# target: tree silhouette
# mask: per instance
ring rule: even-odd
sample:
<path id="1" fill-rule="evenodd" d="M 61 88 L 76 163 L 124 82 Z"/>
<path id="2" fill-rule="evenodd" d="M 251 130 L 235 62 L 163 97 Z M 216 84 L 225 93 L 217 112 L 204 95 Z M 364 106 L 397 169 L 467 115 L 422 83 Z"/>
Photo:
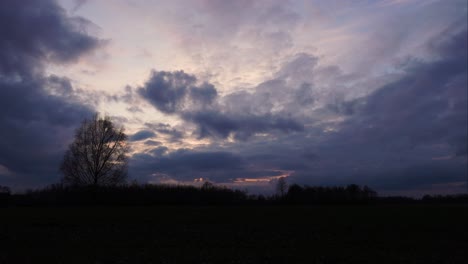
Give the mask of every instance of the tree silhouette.
<path id="1" fill-rule="evenodd" d="M 66 184 L 82 186 L 85 185 L 91 185 L 95 186 L 102 185 L 114 185 L 124 183 L 127 175 L 127 156 L 128 148 L 126 143 L 127 137 L 123 127 L 117 128 L 111 121 L 109 117 L 100 117 L 97 113 L 90 120 L 86 119 L 82 122 L 81 126 L 77 129 L 74 142 L 70 146 L 65 154 L 60 169 L 64 176 L 62 181 Z"/>
<path id="2" fill-rule="evenodd" d="M 208 190 L 212 190 L 216 188 L 214 184 L 208 181 L 205 181 L 201 187 L 201 189 L 206 191 Z"/>
<path id="3" fill-rule="evenodd" d="M 286 193 L 288 188 L 286 180 L 286 177 L 280 177 L 279 179 L 278 177 L 277 186 L 276 184 L 277 193 L 280 197 L 284 197 L 284 196 Z"/>

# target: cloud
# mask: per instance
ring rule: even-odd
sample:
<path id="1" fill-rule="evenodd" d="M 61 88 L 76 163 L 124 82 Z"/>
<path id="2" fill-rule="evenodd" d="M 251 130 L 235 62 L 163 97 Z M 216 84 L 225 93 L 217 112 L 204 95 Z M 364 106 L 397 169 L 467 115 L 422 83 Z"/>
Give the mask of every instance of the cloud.
<path id="1" fill-rule="evenodd" d="M 467 135 L 467 94 L 466 87 L 468 86 L 466 45 L 468 44 L 466 27 L 452 34 L 437 39 L 443 39 L 444 45 L 436 47 L 434 55 L 437 59 L 429 61 L 410 60 L 400 69 L 405 72 L 403 77 L 382 87 L 367 97 L 344 103 L 346 111 L 353 116 L 349 120 L 342 124 L 342 131 L 339 135 L 357 142 L 365 142 L 369 144 L 379 144 L 384 141 L 386 145 L 404 139 L 408 141 L 409 146 L 433 144 L 450 144 L 454 149 L 454 153 L 466 155 Z"/>
<path id="2" fill-rule="evenodd" d="M 418 196 L 429 193 L 440 193 L 446 192 L 440 186 L 455 184 L 461 186 L 455 191 L 462 192 L 466 191 L 466 164 L 461 163 L 456 160 L 451 160 L 443 162 L 429 162 L 415 163 L 393 168 L 389 167 L 385 169 L 369 169 L 357 172 L 352 170 L 335 172 L 330 170 L 326 172 L 318 172 L 312 169 L 308 171 L 304 170 L 298 171 L 291 176 L 290 181 L 306 184 L 315 185 L 325 185 L 329 186 L 344 185 L 355 183 L 362 185 L 368 185 L 385 195 L 398 195 L 403 192 L 406 195 Z"/>
<path id="3" fill-rule="evenodd" d="M 148 130 L 141 130 L 129 137 L 129 140 L 132 141 L 140 141 L 146 139 L 151 138 L 157 135 L 153 132 Z"/>
<path id="4" fill-rule="evenodd" d="M 458 25 L 434 36 L 424 46 L 431 53 L 426 58 L 409 57 L 394 68 L 398 74 L 390 73 L 381 77 L 384 81 L 369 82 L 361 81 L 361 76 L 346 76 L 338 68 L 320 66 L 317 58 L 308 54 L 299 54 L 286 63 L 271 80 L 261 83 L 252 91 L 241 91 L 222 96 L 209 108 L 202 111 L 181 111 L 182 119 L 197 125 L 198 137 L 208 137 L 222 139 L 222 145 L 215 141 L 203 148 L 203 152 L 221 152 L 234 154 L 242 163 L 230 159 L 235 166 L 224 165 L 227 169 L 224 173 L 195 166 L 177 154 L 165 156 L 164 162 L 150 168 L 176 179 L 189 179 L 208 175 L 215 182 L 233 181 L 237 177 L 261 178 L 275 170 L 280 171 L 291 171 L 290 181 L 302 184 L 332 185 L 365 184 L 387 193 L 416 190 L 430 190 L 431 186 L 461 182 L 466 174 L 467 118 L 467 86 L 466 25 Z M 325 85 L 341 84 L 351 80 L 351 84 L 344 88 L 365 83 L 376 85 L 360 96 L 346 94 L 346 89 L 324 91 L 317 80 L 328 80 Z M 168 170 L 165 164 L 176 167 L 189 168 L 191 177 L 187 172 Z M 270 135 L 266 137 L 253 137 L 263 133 Z M 436 158 L 447 157 L 445 162 Z M 154 161 L 155 157 L 147 157 L 149 161 Z M 226 142 L 227 138 L 238 140 Z"/>
<path id="5" fill-rule="evenodd" d="M 168 153 L 166 147 L 157 147 L 149 154 L 142 154 L 134 156 L 131 161 L 130 168 L 137 177 L 141 177 L 147 180 L 154 180 L 159 176 L 168 176 L 182 182 L 184 181 L 193 182 L 194 179 L 211 177 L 216 182 L 229 179 L 243 171 L 244 161 L 238 156 L 229 152 L 209 152 L 193 151 L 185 149 L 181 149 Z"/>
<path id="6" fill-rule="evenodd" d="M 393 190 L 408 190 L 426 187 L 427 188 L 438 184 L 460 182 L 466 181 L 466 175 L 467 171 L 465 166 L 462 164 L 444 163 L 446 164 L 429 163 L 424 164 L 417 164 L 397 170 L 393 170 L 374 175 L 374 177 L 367 179 L 371 185 L 382 190 L 388 191 Z"/>
<path id="7" fill-rule="evenodd" d="M 150 146 L 158 146 L 162 145 L 162 142 L 158 141 L 151 140 L 147 140 L 146 142 L 145 140 L 145 145 Z"/>
<path id="8" fill-rule="evenodd" d="M 65 146 L 71 139 L 74 129 L 84 117 L 91 116 L 93 109 L 82 103 L 73 95 L 75 90 L 67 79 L 56 76 L 46 76 L 43 70 L 48 63 L 70 63 L 78 59 L 83 55 L 99 47 L 100 40 L 86 34 L 85 30 L 87 21 L 81 18 L 70 18 L 62 8 L 53 1 L 6 1 L 0 2 L 0 22 L 2 26 L 0 33 L 0 122 L 2 126 L 2 135 L 0 139 L 0 163 L 16 177 L 7 178 L 6 183 L 19 187 L 33 186 L 58 181 L 58 166 Z"/>
<path id="9" fill-rule="evenodd" d="M 89 1 L 87 0 L 74 0 L 73 3 L 74 1 L 74 5 L 72 9 L 72 12 L 76 12 L 77 11 L 84 5 Z"/>
<path id="10" fill-rule="evenodd" d="M 0 71 L 6 75 L 30 72 L 36 69 L 41 69 L 44 62 L 54 62 L 63 63 L 70 62 L 78 58 L 83 52 L 91 50 L 99 45 L 99 40 L 95 38 L 86 35 L 83 29 L 89 21 L 82 18 L 71 18 L 67 16 L 66 11 L 55 3 L 55 1 L 42 1 L 39 3 L 30 0 L 25 2 L 7 0 L 2 2 L 2 8 L 0 12 L 0 22 L 2 25 L 0 48 L 2 51 L 0 59 Z"/>
<path id="11" fill-rule="evenodd" d="M 196 86 L 197 80 L 195 76 L 187 74 L 182 71 L 170 72 L 159 72 L 153 71 L 149 79 L 144 86 L 138 89 L 139 94 L 156 108 L 164 113 L 175 114 L 187 122 L 194 123 L 197 127 L 196 135 L 200 138 L 219 138 L 224 139 L 231 136 L 235 139 L 241 140 L 245 140 L 256 134 L 278 131 L 283 133 L 298 132 L 303 131 L 303 125 L 298 121 L 287 116 L 278 115 L 271 112 L 271 108 L 266 111 L 248 111 L 248 109 L 241 107 L 248 103 L 249 108 L 259 108 L 264 106 L 257 104 L 249 104 L 249 99 L 246 97 L 257 95 L 243 94 L 232 95 L 219 98 L 217 91 L 213 85 L 205 82 Z M 160 123 L 159 128 L 154 125 L 150 125 L 153 129 L 162 133 L 175 134 L 162 128 Z M 298 93 L 304 93 L 303 88 L 308 89 L 304 85 Z M 243 105 L 234 107 L 238 102 Z M 258 90 L 267 85 L 259 86 Z M 307 100 L 304 94 L 302 99 Z"/>
<path id="12" fill-rule="evenodd" d="M 383 86 L 366 96 L 332 105 L 327 106 L 325 112 L 332 111 L 344 120 L 333 125 L 331 130 L 317 141 L 301 140 L 306 144 L 310 144 L 315 150 L 320 159 L 305 169 L 298 169 L 292 177 L 299 182 L 321 184 L 340 184 L 353 182 L 371 185 L 379 190 L 394 192 L 398 190 L 429 190 L 432 185 L 453 183 L 462 181 L 466 174 L 466 155 L 468 131 L 467 124 L 468 116 L 467 112 L 468 62 L 466 47 L 468 45 L 466 24 L 450 27 L 440 35 L 436 35 L 425 46 L 432 51 L 430 59 L 410 58 L 397 69 L 402 72 L 399 78 Z M 436 157 L 446 157 L 447 161 L 443 162 Z M 325 125 L 317 125 L 322 129 L 327 130 Z"/>
<path id="13" fill-rule="evenodd" d="M 187 83 L 187 76 L 181 75 L 182 82 L 177 81 L 178 75 L 165 73 L 159 77 L 171 76 L 162 90 L 173 90 L 182 96 L 163 96 L 151 102 L 156 108 L 171 113 L 187 123 L 195 125 L 195 137 L 200 138 L 211 138 L 210 145 L 198 149 L 195 153 L 156 149 L 159 154 L 136 157 L 135 167 L 146 168 L 145 175 L 164 175 L 173 179 L 189 180 L 198 177 L 207 177 L 216 182 L 236 181 L 238 177 L 260 178 L 273 175 L 272 171 L 291 172 L 289 180 L 304 184 L 342 185 L 351 183 L 366 184 L 383 191 L 411 190 L 459 181 L 466 171 L 460 163 L 466 154 L 467 136 L 467 84 L 466 25 L 458 22 L 440 33 L 435 34 L 420 48 L 428 51 L 424 57 L 407 57 L 390 66 L 392 70 L 376 76 L 343 73 L 339 65 L 323 65 L 318 57 L 308 53 L 298 53 L 286 60 L 270 79 L 260 83 L 252 89 L 218 94 L 214 85 L 205 83 L 210 88 L 204 91 L 201 84 L 196 86 L 203 100 L 198 99 L 189 88 L 200 82 L 195 77 Z M 194 166 L 189 161 L 202 157 L 211 160 L 211 155 L 200 153 L 230 153 L 243 162 L 224 156 L 225 160 L 233 163 L 234 167 L 219 161 L 227 169 L 223 171 Z M 441 156 L 448 157 L 449 162 L 441 164 L 433 159 Z M 185 169 L 172 170 L 171 166 Z M 176 98 L 171 101 L 163 98 Z"/>
<path id="14" fill-rule="evenodd" d="M 181 7 L 175 2 L 159 3 L 158 16 L 154 16 L 155 9 L 135 3 L 125 12 L 142 11 L 133 8 L 140 5 L 146 14 L 137 16 L 152 19 L 161 38 L 171 39 L 157 47 L 171 46 L 164 58 L 153 54 L 158 65 L 168 57 L 178 57 L 166 65 L 167 69 L 184 67 L 185 71 L 152 71 L 146 82 L 117 94 L 97 93 L 76 89 L 73 80 L 63 76 L 46 76 L 45 69 L 51 64 L 68 64 L 100 46 L 101 41 L 85 33 L 90 21 L 70 17 L 52 1 L 31 1 L 26 5 L 8 1 L 2 4 L 0 20 L 5 27 L 0 31 L 0 120 L 4 134 L 0 140 L 0 173 L 22 178 L 25 184 L 53 182 L 57 179 L 56 166 L 75 126 L 99 103 L 122 103 L 132 116 L 121 120 L 138 128 L 132 139 L 141 141 L 145 152 L 134 154 L 130 166 L 131 175 L 149 180 L 161 177 L 184 181 L 202 177 L 219 183 L 234 182 L 239 178 L 260 179 L 287 174 L 292 182 L 303 184 L 367 184 L 384 191 L 408 190 L 460 181 L 467 152 L 467 79 L 466 1 L 457 1 L 452 4 L 434 2 L 426 5 L 407 3 L 404 10 L 395 5 L 387 6 L 384 13 L 380 3 L 340 4 L 327 3 L 299 5 L 294 1 L 268 2 L 236 1 L 193 1 Z M 134 44 L 124 39 L 121 47 Z M 149 121 L 161 117 L 166 123 Z M 154 109 L 161 112 L 149 117 Z M 137 69 L 137 76 L 146 70 Z M 193 148 L 176 150 L 181 146 Z"/>
<path id="15" fill-rule="evenodd" d="M 172 127 L 171 125 L 167 124 L 159 123 L 155 124 L 151 123 L 145 123 L 145 126 L 149 129 L 158 133 L 162 135 L 168 136 L 170 141 L 177 141 L 181 140 L 184 136 L 184 133 Z"/>
<path id="16" fill-rule="evenodd" d="M 279 131 L 284 133 L 304 131 L 303 125 L 295 120 L 289 118 L 285 118 L 268 115 L 257 116 L 241 115 L 238 116 L 211 111 L 207 112 L 186 113 L 183 117 L 186 120 L 195 123 L 198 127 L 198 134 L 200 138 L 211 137 L 215 137 L 226 138 L 232 135 L 234 139 L 245 140 L 257 133 L 269 133 L 273 131 Z"/>
<path id="17" fill-rule="evenodd" d="M 218 94 L 217 95 L 217 91 L 213 85 L 205 82 L 201 85 L 197 87 L 191 87 L 189 91 L 189 94 L 193 102 L 202 106 L 210 105 L 216 98 Z"/>
<path id="18" fill-rule="evenodd" d="M 197 86 L 197 78 L 193 75 L 186 74 L 182 71 L 168 72 L 162 71 L 158 72 L 153 70 L 148 81 L 147 81 L 143 87 L 138 88 L 138 93 L 161 112 L 171 114 L 182 111 L 186 108 L 191 107 L 203 107 L 210 104 L 218 94 L 212 85 L 205 83 Z"/>

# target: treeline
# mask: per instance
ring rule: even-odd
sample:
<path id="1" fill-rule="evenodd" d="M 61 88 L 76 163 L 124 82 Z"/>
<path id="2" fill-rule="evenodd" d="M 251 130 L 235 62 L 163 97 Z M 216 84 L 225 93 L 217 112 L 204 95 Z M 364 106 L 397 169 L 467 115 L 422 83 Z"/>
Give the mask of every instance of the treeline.
<path id="1" fill-rule="evenodd" d="M 198 187 L 187 185 L 161 185 L 145 184 L 139 185 L 135 184 L 129 185 L 105 186 L 67 186 L 59 184 L 49 186 L 43 189 L 35 190 L 30 190 L 22 194 L 15 194 L 9 195 L 7 203 L 11 205 L 24 205 L 28 206 L 47 205 L 65 205 L 69 206 L 80 205 L 184 205 L 220 205 L 239 204 L 243 202 L 247 199 L 246 193 L 238 190 L 234 190 L 224 187 L 216 186 L 210 183 L 206 183 L 202 186 Z"/>
<path id="2" fill-rule="evenodd" d="M 354 184 L 343 187 L 302 186 L 295 184 L 291 185 L 285 193 L 270 196 L 258 195 L 250 195 L 245 191 L 236 190 L 206 182 L 200 187 L 184 185 L 168 185 L 136 184 L 113 186 L 94 186 L 74 187 L 57 184 L 42 189 L 32 190 L 19 194 L 11 194 L 9 188 L 0 186 L 0 206 L 79 206 L 108 205 L 334 205 L 357 204 L 430 204 L 444 203 L 457 204 L 468 204 L 468 194 L 459 195 L 425 196 L 421 199 L 416 199 L 408 197 L 379 197 L 377 192 L 366 186 L 362 187 Z"/>
<path id="3" fill-rule="evenodd" d="M 374 202 L 377 198 L 377 192 L 366 186 L 362 187 L 352 184 L 345 187 L 331 187 L 309 186 L 301 186 L 297 184 L 292 184 L 289 188 L 285 196 L 281 197 L 280 201 L 289 204 L 319 204 L 354 203 L 367 203 Z"/>

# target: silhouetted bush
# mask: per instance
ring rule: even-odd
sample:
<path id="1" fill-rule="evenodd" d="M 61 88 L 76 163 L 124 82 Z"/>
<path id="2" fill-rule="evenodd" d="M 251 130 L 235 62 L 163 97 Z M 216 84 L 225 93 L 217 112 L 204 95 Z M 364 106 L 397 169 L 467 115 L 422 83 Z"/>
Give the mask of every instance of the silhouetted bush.
<path id="1" fill-rule="evenodd" d="M 238 190 L 232 190 L 225 187 L 219 187 L 211 184 L 209 188 L 205 185 L 199 188 L 193 186 L 177 185 L 154 185 L 150 184 L 138 185 L 134 184 L 130 185 L 108 186 L 67 186 L 56 184 L 40 190 L 30 191 L 24 194 L 19 195 L 15 195 L 14 203 L 20 205 L 185 205 L 209 205 L 232 204 L 239 204 L 248 199 L 246 193 Z"/>
<path id="2" fill-rule="evenodd" d="M 290 186 L 284 200 L 290 204 L 335 204 L 358 203 L 367 203 L 373 201 L 377 198 L 377 193 L 365 185 L 362 189 L 360 186 L 353 184 L 346 187 L 321 187 L 301 186 L 294 184 Z"/>
<path id="3" fill-rule="evenodd" d="M 389 196 L 385 197 L 379 197 L 378 202 L 381 204 L 413 204 L 420 203 L 420 200 L 414 199 L 416 198 L 401 196 Z"/>
<path id="4" fill-rule="evenodd" d="M 10 197 L 10 188 L 6 186 L 1 186 L 0 184 L 0 206 L 3 206 L 8 205 Z"/>
<path id="5" fill-rule="evenodd" d="M 446 203 L 461 204 L 468 204 L 468 194 L 458 194 L 456 195 L 436 195 L 430 196 L 432 195 L 427 195 L 423 196 L 422 201 L 422 202 L 430 204 Z"/>

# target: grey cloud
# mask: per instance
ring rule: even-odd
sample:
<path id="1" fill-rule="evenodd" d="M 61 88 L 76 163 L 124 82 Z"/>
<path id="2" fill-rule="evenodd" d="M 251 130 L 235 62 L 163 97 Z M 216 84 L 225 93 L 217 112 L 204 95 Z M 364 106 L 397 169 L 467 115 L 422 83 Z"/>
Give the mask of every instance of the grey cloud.
<path id="1" fill-rule="evenodd" d="M 168 72 L 162 71 L 158 72 L 153 70 L 150 77 L 143 87 L 138 88 L 138 93 L 155 107 L 162 112 L 171 114 L 182 111 L 186 107 L 188 107 L 192 104 L 203 106 L 211 103 L 216 96 L 216 91 L 212 85 L 205 83 L 197 86 L 197 80 L 195 76 L 187 74 L 182 71 Z"/>
<path id="2" fill-rule="evenodd" d="M 69 63 L 99 46 L 100 41 L 84 32 L 87 21 L 80 18 L 70 18 L 62 8 L 53 1 L 8 1 L 0 1 L 0 63 L 0 122 L 2 126 L 2 136 L 0 140 L 0 164 L 8 169 L 15 177 L 4 177 L 0 175 L 2 182 L 13 187 L 29 187 L 47 184 L 57 181 L 58 177 L 57 167 L 66 145 L 71 139 L 74 129 L 82 119 L 92 114 L 92 108 L 81 103 L 75 95 L 75 90 L 68 79 L 55 76 L 44 76 L 43 70 L 46 63 Z"/>
<path id="3" fill-rule="evenodd" d="M 151 154 L 156 157 L 160 157 L 167 153 L 168 152 L 168 148 L 164 146 L 159 146 L 155 148 L 150 151 Z"/>
<path id="4" fill-rule="evenodd" d="M 302 81 L 308 80 L 312 77 L 311 74 L 316 66 L 318 62 L 318 58 L 310 54 L 304 53 L 299 53 L 294 56 L 291 60 L 286 63 L 276 75 L 277 78 L 283 79 L 287 78 L 293 80 L 298 80 Z"/>
<path id="5" fill-rule="evenodd" d="M 124 93 L 120 95 L 114 95 L 108 96 L 108 98 L 107 99 L 112 101 L 122 101 L 129 104 L 134 104 L 136 100 L 135 96 L 135 92 L 133 88 L 132 87 L 127 85 L 124 89 Z"/>
<path id="6" fill-rule="evenodd" d="M 92 91 L 84 90 L 80 88 L 74 87 L 72 80 L 66 77 L 55 75 L 53 74 L 43 79 L 45 83 L 43 87 L 46 93 L 56 96 L 68 101 L 79 102 L 84 105 L 90 108 L 94 108 L 101 101 L 103 97 L 101 93 Z"/>
<path id="7" fill-rule="evenodd" d="M 467 90 L 467 33 L 466 26 L 454 27 L 440 35 L 434 37 L 438 44 L 428 43 L 433 52 L 430 60 L 412 59 L 400 68 L 403 72 L 400 78 L 381 87 L 367 96 L 325 107 L 347 120 L 338 125 L 333 132 L 323 135 L 319 141 L 312 142 L 302 139 L 315 147 L 320 159 L 306 169 L 297 168 L 293 178 L 303 183 L 320 184 L 346 184 L 352 182 L 371 185 L 378 190 L 393 192 L 400 190 L 412 190 L 430 188 L 435 185 L 463 182 L 466 176 L 466 155 L 468 131 L 467 124 L 468 117 Z"/>
<path id="8" fill-rule="evenodd" d="M 181 71 L 173 72 L 157 72 L 153 71 L 145 86 L 138 89 L 139 94 L 162 112 L 178 115 L 184 120 L 197 125 L 197 134 L 199 138 L 211 137 L 224 139 L 232 136 L 236 139 L 245 140 L 258 133 L 270 133 L 276 131 L 284 133 L 303 131 L 303 124 L 286 113 L 272 113 L 273 106 L 268 97 L 275 96 L 274 103 L 280 102 L 287 93 L 287 89 L 275 88 L 284 84 L 282 80 L 276 80 L 259 85 L 255 94 L 241 93 L 234 95 L 229 95 L 218 99 L 216 89 L 212 84 L 206 83 L 197 86 L 195 76 L 189 75 Z M 300 97 L 303 103 L 307 103 L 312 100 L 307 93 L 310 87 L 305 83 L 294 94 L 295 98 Z M 152 129 L 158 132 L 174 135 L 174 131 L 168 131 L 159 125 L 150 125 Z"/>
<path id="9" fill-rule="evenodd" d="M 162 146 L 154 149 L 150 154 L 142 154 L 135 156 L 131 159 L 130 169 L 133 169 L 135 174 L 148 180 L 152 178 L 155 173 L 164 174 L 174 177 L 180 181 L 192 181 L 197 178 L 204 178 L 211 177 L 210 180 L 217 182 L 223 182 L 244 172 L 245 167 L 245 163 L 242 158 L 232 153 L 226 152 L 207 152 L 193 151 L 182 149 L 169 153 L 165 147 Z"/>
<path id="10" fill-rule="evenodd" d="M 141 105 L 141 99 L 136 91 L 137 90 L 127 84 L 122 91 L 117 93 L 110 94 L 102 91 L 98 92 L 94 92 L 90 98 L 91 99 L 96 99 L 99 101 L 106 101 L 110 102 L 123 103 L 127 104 L 126 110 L 131 113 L 143 113 L 144 109 Z"/>
<path id="11" fill-rule="evenodd" d="M 137 106 L 129 106 L 131 107 L 127 107 L 126 110 L 132 113 L 136 113 L 141 112 L 139 113 L 143 112 L 142 108 L 141 108 Z"/>
<path id="12" fill-rule="evenodd" d="M 167 124 L 160 123 L 156 124 L 149 123 L 145 123 L 145 126 L 153 131 L 157 132 L 161 134 L 169 136 L 170 140 L 174 141 L 178 141 L 184 137 L 184 133 L 172 127 L 171 125 Z"/>
<path id="13" fill-rule="evenodd" d="M 237 32 L 241 32 L 244 27 L 255 25 L 260 25 L 265 32 L 271 32 L 286 31 L 296 26 L 299 21 L 300 17 L 291 7 L 291 3 L 287 1 L 275 2 L 256 2 L 240 0 L 241 1 L 202 1 L 201 4 L 195 6 L 199 9 L 207 16 L 209 23 L 203 24 L 213 36 L 218 36 L 218 38 L 231 37 Z"/>
<path id="14" fill-rule="evenodd" d="M 73 3 L 74 1 L 74 5 L 72 9 L 72 12 L 75 12 L 79 10 L 82 6 L 86 4 L 88 0 L 74 0 Z"/>
<path id="15" fill-rule="evenodd" d="M 210 105 L 216 98 L 217 96 L 217 91 L 213 85 L 208 83 L 203 83 L 201 86 L 197 87 L 191 87 L 190 92 L 190 96 L 194 102 L 199 104 L 202 106 Z"/>
<path id="16" fill-rule="evenodd" d="M 366 106 L 366 98 L 360 98 L 350 101 L 342 101 L 336 102 L 333 104 L 327 104 L 326 107 L 329 110 L 341 115 L 348 116 L 356 114 L 363 111 L 363 110 Z"/>
<path id="17" fill-rule="evenodd" d="M 317 96 L 314 90 L 314 86 L 308 83 L 303 83 L 298 86 L 289 86 L 285 80 L 279 79 L 273 79 L 259 84 L 254 91 L 250 92 L 241 91 L 226 95 L 222 99 L 220 103 L 224 112 L 231 116 L 235 117 L 250 116 L 259 118 L 271 116 L 275 118 L 279 118 L 284 120 L 288 119 L 292 122 L 303 124 L 311 117 L 311 110 L 315 107 L 317 100 Z"/>
<path id="18" fill-rule="evenodd" d="M 222 173 L 189 166 L 195 176 L 211 175 L 220 181 L 233 179 L 239 175 L 252 178 L 266 176 L 272 169 L 293 171 L 290 181 L 305 184 L 329 185 L 366 184 L 380 191 L 393 192 L 404 190 L 429 189 L 436 185 L 462 182 L 466 176 L 466 157 L 456 157 L 466 155 L 467 139 L 467 86 L 466 25 L 435 37 L 436 42 L 427 43 L 432 49 L 431 59 L 412 59 L 397 69 L 402 73 L 366 96 L 348 100 L 344 97 L 333 104 L 328 102 L 321 108 L 314 109 L 317 105 L 315 100 L 324 99 L 313 90 L 319 84 L 298 82 L 299 86 L 290 86 L 289 76 L 305 76 L 306 68 L 301 68 L 302 62 L 297 66 L 298 72 L 291 66 L 277 78 L 259 85 L 253 92 L 239 92 L 222 97 L 214 109 L 202 111 L 184 112 L 182 118 L 198 125 L 200 136 L 225 138 L 231 136 L 238 139 L 244 139 L 258 133 L 284 129 L 288 131 L 302 131 L 302 133 L 281 133 L 267 142 L 253 137 L 248 143 L 242 140 L 223 144 L 223 148 L 215 143 L 203 151 L 231 151 L 243 161 L 243 166 Z M 286 114 L 292 108 L 315 117 L 308 119 L 304 116 L 297 121 Z M 164 172 L 175 178 L 186 177 L 184 172 L 168 170 Z M 335 69 L 334 78 L 346 78 Z M 338 117 L 345 121 L 325 122 Z M 319 117 L 323 117 L 323 122 L 310 122 Z M 314 65 L 314 61 L 307 58 L 305 64 Z M 173 159 L 174 165 L 184 159 Z M 302 117 L 295 112 L 292 117 Z M 299 98 L 306 99 L 301 104 Z M 289 100 L 297 105 L 288 104 Z M 250 168 L 262 168 L 257 171 Z M 276 122 L 284 117 L 283 122 Z M 331 123 L 331 130 L 327 130 Z"/>
<path id="19" fill-rule="evenodd" d="M 365 84 L 368 78 L 343 74 L 338 67 L 319 68 L 317 57 L 307 54 L 298 54 L 278 72 L 273 79 L 260 84 L 252 91 L 241 91 L 220 97 L 208 108 L 189 111 L 181 111 L 177 114 L 184 120 L 197 125 L 197 136 L 224 139 L 230 137 L 238 140 L 228 143 L 224 140 L 223 147 L 214 142 L 211 146 L 204 148 L 204 152 L 231 152 L 242 161 L 241 166 L 223 165 L 227 168 L 224 172 L 190 165 L 196 158 L 190 155 L 164 153 L 154 166 L 154 156 L 148 156 L 146 162 L 148 171 L 159 171 L 176 179 L 192 179 L 198 177 L 210 177 L 220 182 L 231 181 L 237 177 L 261 177 L 272 174 L 273 170 L 292 171 L 291 182 L 324 185 L 367 184 L 380 191 L 414 190 L 434 185 L 461 181 L 466 172 L 458 155 L 466 155 L 467 137 L 467 81 L 466 26 L 435 37 L 428 45 L 432 53 L 430 59 L 411 59 L 399 66 L 399 75 L 383 76 L 385 84 L 368 90 L 373 91 L 362 97 L 349 96 L 345 93 L 347 81 L 352 85 Z M 334 82 L 340 86 L 338 90 L 324 91 L 319 80 L 323 80 L 332 87 Z M 267 140 L 252 136 L 260 133 L 275 135 Z M 167 168 L 179 166 L 186 169 L 172 170 Z M 231 159 L 232 164 L 239 164 Z"/>
<path id="20" fill-rule="evenodd" d="M 157 135 L 153 132 L 148 130 L 141 130 L 129 137 L 129 140 L 132 141 L 140 141 L 146 139 L 151 138 Z"/>
<path id="21" fill-rule="evenodd" d="M 131 161 L 130 169 L 133 170 L 132 175 L 137 175 L 142 180 L 153 180 L 163 175 L 170 178 L 181 181 L 193 181 L 194 179 L 203 178 L 218 183 L 231 183 L 238 179 L 247 178 L 266 178 L 274 176 L 282 175 L 283 171 L 300 169 L 303 170 L 310 168 L 305 161 L 310 161 L 310 158 L 303 159 L 303 152 L 299 153 L 293 147 L 278 144 L 274 142 L 271 144 L 260 141 L 242 141 L 238 143 L 229 144 L 224 148 L 217 145 L 204 149 L 195 150 L 181 149 L 169 153 L 165 147 L 159 147 L 147 153 L 134 156 Z"/>
<path id="22" fill-rule="evenodd" d="M 198 171 L 223 170 L 226 169 L 226 170 L 240 168 L 242 165 L 242 159 L 234 154 L 226 152 L 221 152 L 195 153 L 187 151 L 176 151 L 167 157 L 162 159 L 163 167 L 168 167 L 166 168 L 171 169 L 177 166 L 186 169 Z"/>
<path id="23" fill-rule="evenodd" d="M 58 94 L 63 97 L 69 97 L 74 94 L 74 89 L 69 79 L 64 77 L 60 77 L 55 75 L 52 75 L 47 78 L 47 88 L 51 89 L 52 91 L 53 92 Z"/>
<path id="24" fill-rule="evenodd" d="M 398 168 L 392 168 L 384 170 L 370 170 L 359 172 L 355 172 L 351 171 L 345 172 L 340 171 L 336 172 L 328 170 L 324 172 L 318 172 L 309 168 L 309 170 L 299 170 L 291 176 L 290 181 L 296 182 L 301 184 L 322 185 L 334 186 L 335 185 L 345 185 L 353 183 L 370 186 L 380 192 L 387 194 L 396 194 L 402 191 L 414 192 L 413 195 L 421 195 L 420 191 L 426 191 L 436 190 L 437 185 L 450 184 L 454 183 L 463 185 L 466 180 L 467 169 L 463 164 L 451 161 L 440 164 L 428 162 L 422 163 L 417 163 Z"/>
<path id="25" fill-rule="evenodd" d="M 184 119 L 193 122 L 199 126 L 199 138 L 210 137 L 217 137 L 226 138 L 231 135 L 237 139 L 243 140 L 247 139 L 256 133 L 269 132 L 273 130 L 277 130 L 285 133 L 297 131 L 301 131 L 304 129 L 302 124 L 293 119 L 278 117 L 270 115 L 256 116 L 243 115 L 238 116 L 228 115 L 222 113 L 210 111 L 211 112 L 206 112 L 188 113 L 184 115 Z"/>
<path id="26" fill-rule="evenodd" d="M 382 190 L 408 190 L 426 187 L 430 187 L 433 185 L 456 182 L 462 182 L 466 181 L 467 168 L 462 164 L 446 164 L 429 163 L 425 164 L 417 164 L 397 170 L 392 170 L 385 172 L 381 172 L 373 177 L 366 179 L 371 185 Z"/>
<path id="27" fill-rule="evenodd" d="M 44 61 L 61 62 L 68 62 L 72 61 L 78 57 L 84 52 L 95 48 L 100 44 L 98 39 L 88 36 L 82 30 L 83 24 L 88 22 L 80 18 L 73 18 L 67 17 L 66 11 L 55 3 L 55 1 L 47 0 L 38 2 L 32 0 L 22 1 L 4 0 L 0 12 L 0 24 L 3 25 L 0 34 L 2 40 L 0 44 L 1 55 L 0 60 L 0 72 L 7 75 L 24 73 L 39 69 Z"/>
<path id="28" fill-rule="evenodd" d="M 162 142 L 158 141 L 150 140 L 146 140 L 145 143 L 145 145 L 152 146 L 158 146 L 162 145 Z"/>
<path id="29" fill-rule="evenodd" d="M 187 88 L 195 83 L 196 79 L 192 76 L 188 75 L 181 71 L 172 73 L 170 72 L 159 72 L 153 71 L 149 80 L 146 82 L 144 87 L 139 88 L 140 95 L 147 99 L 159 110 L 165 113 L 174 113 L 182 107 L 183 100 L 187 92 Z"/>
<path id="30" fill-rule="evenodd" d="M 73 135 L 73 131 L 83 118 L 90 116 L 93 113 L 91 109 L 79 103 L 65 100 L 60 97 L 49 95 L 39 88 L 45 84 L 40 82 L 7 84 L 0 80 L 0 91 L 1 95 L 0 104 L 0 120 L 2 124 L 2 137 L 0 141 L 0 163 L 16 174 L 16 178 L 8 178 L 12 185 L 34 185 L 53 182 L 57 180 L 57 167 L 63 153 L 64 147 Z"/>
<path id="31" fill-rule="evenodd" d="M 356 114 L 342 126 L 344 137 L 370 142 L 381 141 L 389 142 L 406 137 L 411 145 L 432 144 L 452 144 L 458 153 L 466 153 L 467 137 L 467 93 L 466 88 L 468 84 L 466 47 L 468 43 L 466 35 L 466 28 L 445 41 L 450 48 L 441 48 L 437 60 L 408 65 L 405 69 L 406 75 L 399 80 L 388 84 L 365 98 L 347 103 L 350 113 Z"/>

